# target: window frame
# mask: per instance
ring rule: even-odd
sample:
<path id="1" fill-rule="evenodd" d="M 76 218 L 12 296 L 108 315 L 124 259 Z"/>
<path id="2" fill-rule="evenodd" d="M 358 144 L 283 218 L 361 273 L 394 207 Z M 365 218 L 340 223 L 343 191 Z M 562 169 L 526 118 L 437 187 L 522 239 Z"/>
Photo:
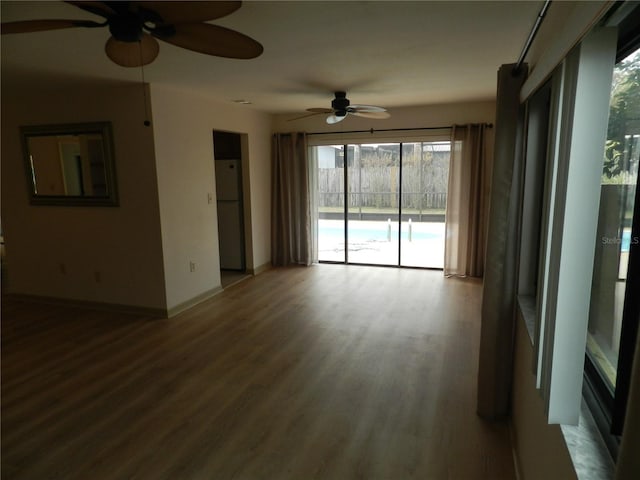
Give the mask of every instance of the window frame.
<path id="1" fill-rule="evenodd" d="M 611 455 L 616 460 L 624 426 L 632 373 L 633 361 L 636 354 L 636 343 L 640 322 L 640 298 L 637 294 L 640 289 L 640 174 L 636 179 L 634 206 L 631 229 L 631 237 L 624 298 L 615 389 L 611 388 L 588 349 L 585 349 L 585 360 L 583 393 L 588 406 L 592 412 L 597 425 Z M 616 55 L 616 64 L 640 48 L 640 34 L 637 30 L 637 21 L 640 17 L 640 7 L 637 7 L 620 22 Z"/>
<path id="2" fill-rule="evenodd" d="M 592 283 L 592 272 L 583 266 L 590 263 L 593 271 L 594 252 L 582 247 L 592 240 L 591 249 L 596 243 L 595 230 L 583 228 L 598 218 L 598 205 L 593 209 L 593 197 L 588 198 L 579 193 L 579 188 L 586 190 L 597 189 L 599 199 L 602 168 L 601 160 L 608 120 L 611 79 L 606 83 L 606 72 L 613 72 L 614 65 L 640 46 L 640 32 L 626 32 L 625 28 L 637 28 L 637 21 L 640 17 L 640 6 L 624 6 L 613 10 L 617 17 L 615 23 L 610 16 L 590 32 L 537 89 L 524 99 L 528 114 L 533 98 L 551 82 L 551 103 L 549 107 L 547 150 L 545 169 L 543 202 L 540 217 L 527 218 L 526 214 L 535 215 L 535 209 L 525 210 L 526 198 L 520 197 L 521 226 L 540 221 L 541 231 L 538 250 L 533 252 L 539 262 L 537 274 L 533 279 L 530 257 L 523 272 L 518 272 L 518 288 L 536 296 L 536 310 L 529 309 L 528 314 L 534 321 L 532 340 L 534 344 L 533 367 L 539 391 L 545 402 L 547 419 L 549 424 L 577 425 L 581 403 L 584 399 L 613 458 L 617 457 L 629 392 L 634 358 L 640 353 L 635 351 L 640 321 L 640 227 L 640 175 L 636 181 L 636 187 L 624 305 L 624 314 L 618 363 L 618 379 L 615 390 L 609 387 L 588 357 L 586 342 L 591 288 L 574 288 L 575 284 Z M 591 160 L 581 163 L 591 173 L 579 184 L 581 174 L 571 163 L 580 164 L 580 155 Z M 523 266 L 523 255 L 528 247 L 521 237 L 519 269 Z M 568 185 L 573 191 L 574 200 L 571 208 L 566 208 Z M 525 147 L 521 152 L 527 168 L 529 150 Z M 540 141 L 540 137 L 532 136 L 525 129 L 527 141 Z M 570 230 L 574 228 L 590 235 L 578 236 Z M 602 148 L 598 147 L 593 137 L 602 137 Z M 574 215 L 584 217 L 582 222 L 575 222 Z M 565 252 L 573 261 L 564 263 Z M 575 198 L 589 200 L 583 203 L 576 202 Z M 597 117 L 593 124 L 584 120 Z M 580 250 L 582 255 L 577 257 L 573 250 Z M 590 145 L 586 151 L 581 141 Z M 525 307 L 520 303 L 526 321 Z M 569 389 L 562 381 L 571 382 Z M 528 181 L 525 170 L 524 184 Z"/>
<path id="3" fill-rule="evenodd" d="M 349 170 L 357 165 L 350 154 L 354 150 L 348 147 L 376 144 L 390 144 L 397 145 L 399 156 L 398 165 L 399 169 L 398 180 L 398 200 L 403 198 L 403 174 L 404 166 L 403 162 L 404 144 L 425 144 L 446 143 L 451 145 L 450 127 L 432 129 L 434 131 L 428 134 L 415 130 L 420 134 L 408 135 L 404 132 L 385 132 L 378 134 L 361 132 L 365 135 L 354 135 L 332 134 L 323 135 L 321 139 L 313 139 L 308 142 L 309 153 L 310 158 L 314 158 L 314 148 L 324 146 L 339 146 L 343 148 L 344 155 L 343 162 L 343 174 L 344 190 L 342 194 L 344 198 L 343 212 L 345 252 L 344 258 L 340 260 L 314 259 L 320 263 L 374 266 L 396 268 L 405 268 L 442 271 L 443 267 L 431 266 L 422 266 L 403 264 L 402 259 L 402 245 L 401 236 L 403 231 L 402 226 L 403 219 L 407 214 L 403 213 L 402 200 L 398 203 L 397 219 L 393 222 L 398 224 L 398 253 L 396 263 L 366 263 L 350 260 L 348 251 L 349 237 L 349 221 L 353 219 L 350 212 L 349 195 L 353 192 L 349 191 Z M 317 227 L 314 231 L 314 242 L 318 244 L 317 235 Z"/>
<path id="4" fill-rule="evenodd" d="M 640 299 L 637 294 L 640 290 L 640 173 L 636 181 L 636 187 L 629 256 L 624 304 L 620 346 L 618 361 L 616 388 L 614 393 L 611 429 L 614 434 L 621 436 L 626 415 L 626 410 L 631 382 L 631 376 L 636 344 L 640 322 Z"/>
<path id="5" fill-rule="evenodd" d="M 635 199 L 631 233 L 631 239 L 623 308 L 623 313 L 618 360 L 616 386 L 612 389 L 597 366 L 597 362 L 586 349 L 585 354 L 585 362 L 583 394 L 597 424 L 609 451 L 614 460 L 617 456 L 624 425 L 631 381 L 631 376 L 636 344 L 640 322 L 640 298 L 636 294 L 640 289 L 640 174 L 636 181 Z"/>

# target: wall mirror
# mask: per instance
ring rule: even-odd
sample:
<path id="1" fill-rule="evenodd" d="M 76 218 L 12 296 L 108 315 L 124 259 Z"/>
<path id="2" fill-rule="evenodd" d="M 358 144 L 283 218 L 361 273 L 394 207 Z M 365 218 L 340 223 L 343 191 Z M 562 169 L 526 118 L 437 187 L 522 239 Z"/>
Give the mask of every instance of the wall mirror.
<path id="1" fill-rule="evenodd" d="M 113 150 L 113 141 L 110 121 L 76 124 L 28 126 L 21 127 L 22 142 L 31 204 L 41 205 L 98 206 L 118 206 L 118 201 Z"/>

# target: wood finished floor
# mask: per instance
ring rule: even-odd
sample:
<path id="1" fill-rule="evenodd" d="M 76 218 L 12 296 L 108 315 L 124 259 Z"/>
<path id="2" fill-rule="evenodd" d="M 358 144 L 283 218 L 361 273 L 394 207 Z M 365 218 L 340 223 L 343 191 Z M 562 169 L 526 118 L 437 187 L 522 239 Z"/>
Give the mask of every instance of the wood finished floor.
<path id="1" fill-rule="evenodd" d="M 507 426 L 482 422 L 475 414 L 475 406 L 481 285 L 476 281 L 444 279 L 441 272 L 337 265 L 321 265 L 308 268 L 275 269 L 240 283 L 169 321 L 62 307 L 22 303 L 4 298 L 2 308 L 2 479 L 168 479 L 270 479 L 391 479 L 515 479 Z"/>

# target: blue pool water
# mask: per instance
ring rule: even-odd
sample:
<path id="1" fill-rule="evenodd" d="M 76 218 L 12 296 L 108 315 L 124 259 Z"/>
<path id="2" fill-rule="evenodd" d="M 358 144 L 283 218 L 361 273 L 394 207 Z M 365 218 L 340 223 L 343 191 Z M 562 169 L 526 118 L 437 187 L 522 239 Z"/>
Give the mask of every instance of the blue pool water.
<path id="1" fill-rule="evenodd" d="M 388 241 L 388 225 L 382 222 L 380 228 L 376 229 L 356 227 L 352 224 L 350 224 L 348 233 L 350 242 L 384 241 Z M 319 226 L 319 237 L 334 241 L 339 241 L 344 239 L 344 227 L 327 227 Z M 412 240 L 422 240 L 442 238 L 442 235 L 435 233 L 413 231 L 412 232 Z M 397 228 L 391 228 L 391 240 L 397 240 L 398 236 L 397 225 L 393 225 Z M 403 225 L 402 234 L 402 240 L 408 240 L 408 231 L 407 227 Z"/>
<path id="2" fill-rule="evenodd" d="M 622 236 L 621 243 L 621 251 L 626 252 L 630 251 L 631 236 L 631 232 L 629 231 L 624 231 Z"/>
<path id="3" fill-rule="evenodd" d="M 349 228 L 349 242 L 384 242 L 388 241 L 388 228 L 386 222 L 380 222 L 380 228 L 365 228 L 356 224 L 351 222 Z M 320 225 L 319 230 L 319 236 L 324 239 L 334 242 L 344 240 L 344 228 L 341 226 L 326 226 Z M 442 234 L 412 230 L 412 240 L 416 241 L 442 238 Z M 622 238 L 615 242 L 611 240 L 610 243 L 620 243 L 621 252 L 629 252 L 631 241 L 631 231 L 625 230 L 622 235 Z M 397 240 L 398 235 L 397 224 L 393 224 L 391 231 L 391 240 Z M 408 240 L 408 228 L 403 224 L 401 240 Z"/>
<path id="4" fill-rule="evenodd" d="M 630 230 L 624 230 L 621 237 L 610 237 L 604 236 L 599 240 L 606 246 L 610 246 L 615 248 L 619 248 L 621 252 L 629 252 L 631 243 L 631 234 Z M 638 239 L 635 240 L 637 243 Z"/>

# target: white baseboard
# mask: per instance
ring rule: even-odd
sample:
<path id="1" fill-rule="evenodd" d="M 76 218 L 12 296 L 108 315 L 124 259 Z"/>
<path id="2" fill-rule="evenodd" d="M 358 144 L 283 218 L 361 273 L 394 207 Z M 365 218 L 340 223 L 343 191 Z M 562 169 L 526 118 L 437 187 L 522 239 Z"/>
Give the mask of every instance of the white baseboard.
<path id="1" fill-rule="evenodd" d="M 200 303 L 209 299 L 223 291 L 222 287 L 219 286 L 202 293 L 186 301 L 172 307 L 166 310 L 166 318 L 170 318 Z"/>
<path id="2" fill-rule="evenodd" d="M 166 318 L 167 310 L 162 308 L 147 307 L 91 301 L 61 298 L 26 294 L 11 293 L 7 294 L 8 298 L 14 299 L 20 301 L 62 306 L 66 307 L 90 309 L 109 312 L 130 314 L 160 318 Z"/>
<path id="3" fill-rule="evenodd" d="M 248 269 L 247 272 L 255 276 L 265 272 L 266 271 L 272 268 L 272 266 L 271 262 L 268 262 L 264 264 L 253 269 Z"/>
<path id="4" fill-rule="evenodd" d="M 517 480 L 522 480 L 522 475 L 520 465 L 518 458 L 517 446 L 515 433 L 512 419 L 509 419 L 508 424 L 508 428 L 511 446 L 512 456 L 513 458 L 514 468 Z"/>

